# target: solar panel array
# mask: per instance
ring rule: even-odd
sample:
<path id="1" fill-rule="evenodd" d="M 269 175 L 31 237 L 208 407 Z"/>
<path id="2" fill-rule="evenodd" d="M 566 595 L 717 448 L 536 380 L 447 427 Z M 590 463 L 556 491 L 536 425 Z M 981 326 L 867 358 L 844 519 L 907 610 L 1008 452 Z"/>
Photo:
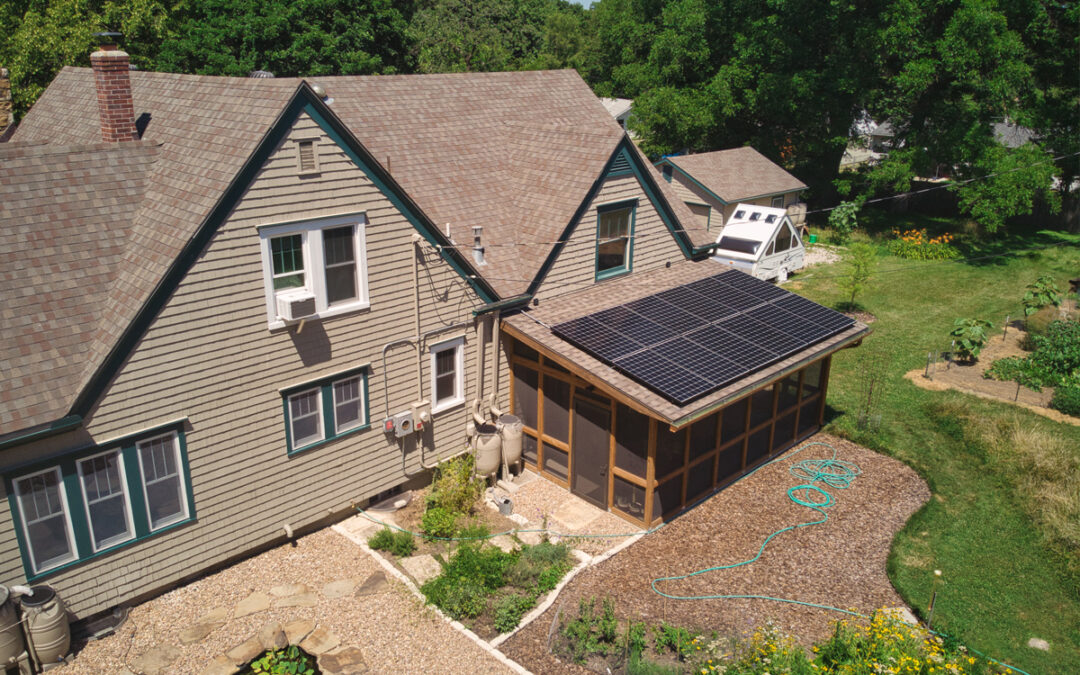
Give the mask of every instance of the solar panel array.
<path id="1" fill-rule="evenodd" d="M 737 270 L 727 270 L 719 274 L 553 326 L 554 333 L 681 406 L 842 331 L 855 323 L 851 318 Z"/>

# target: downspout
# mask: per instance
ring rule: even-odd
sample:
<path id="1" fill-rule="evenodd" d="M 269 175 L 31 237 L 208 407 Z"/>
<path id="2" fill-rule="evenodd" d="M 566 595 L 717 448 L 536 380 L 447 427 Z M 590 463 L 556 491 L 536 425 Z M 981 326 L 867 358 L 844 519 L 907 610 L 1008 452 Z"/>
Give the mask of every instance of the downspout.
<path id="1" fill-rule="evenodd" d="M 497 407 L 499 388 L 499 342 L 498 335 L 500 320 L 500 312 L 497 308 L 491 315 L 491 348 L 492 358 L 491 371 L 492 383 L 490 393 L 488 397 L 489 401 L 489 411 L 496 423 L 504 413 Z"/>
<path id="2" fill-rule="evenodd" d="M 418 233 L 414 233 L 412 240 L 413 246 L 411 251 L 413 259 L 412 271 L 414 296 L 414 309 L 416 344 L 416 365 L 417 401 L 423 401 L 422 356 L 420 302 L 419 266 L 420 246 L 423 237 Z"/>

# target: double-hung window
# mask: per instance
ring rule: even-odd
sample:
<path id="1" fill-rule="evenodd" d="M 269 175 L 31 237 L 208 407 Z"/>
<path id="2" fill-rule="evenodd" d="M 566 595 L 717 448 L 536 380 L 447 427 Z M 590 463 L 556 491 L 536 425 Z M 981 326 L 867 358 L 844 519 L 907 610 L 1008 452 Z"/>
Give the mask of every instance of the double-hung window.
<path id="1" fill-rule="evenodd" d="M 125 486 L 123 461 L 119 450 L 113 450 L 78 461 L 77 465 L 90 532 L 93 551 L 102 550 L 132 538 L 133 534 L 129 504 Z"/>
<path id="2" fill-rule="evenodd" d="M 262 246 L 268 323 L 271 328 L 283 327 L 289 317 L 283 315 L 278 300 L 282 298 L 312 303 L 315 313 L 303 315 L 313 317 L 327 317 L 368 307 L 368 297 L 364 237 L 366 217 L 363 213 L 304 222 L 264 226 L 259 229 Z"/>
<path id="3" fill-rule="evenodd" d="M 602 279 L 627 272 L 631 270 L 632 242 L 636 205 L 636 201 L 631 201 L 597 207 L 597 218 L 596 279 Z"/>
<path id="4" fill-rule="evenodd" d="M 61 472 L 58 466 L 19 479 L 15 482 L 24 536 L 32 569 L 39 572 L 74 560 L 77 556 L 74 545 L 73 529 Z"/>
<path id="5" fill-rule="evenodd" d="M 95 449 L 63 457 L 50 466 L 10 478 L 11 503 L 27 575 L 31 580 L 45 573 L 92 557 L 193 519 L 182 431 L 171 423 L 174 429 L 162 433 L 160 429 L 109 443 L 106 450 Z"/>
<path id="6" fill-rule="evenodd" d="M 282 390 L 286 424 L 286 442 L 288 454 L 294 454 L 355 431 L 368 428 L 367 389 L 367 366 L 318 379 Z"/>
<path id="7" fill-rule="evenodd" d="M 431 346 L 430 354 L 430 366 L 432 386 L 432 412 L 439 412 L 464 403 L 464 338 L 457 338 Z"/>

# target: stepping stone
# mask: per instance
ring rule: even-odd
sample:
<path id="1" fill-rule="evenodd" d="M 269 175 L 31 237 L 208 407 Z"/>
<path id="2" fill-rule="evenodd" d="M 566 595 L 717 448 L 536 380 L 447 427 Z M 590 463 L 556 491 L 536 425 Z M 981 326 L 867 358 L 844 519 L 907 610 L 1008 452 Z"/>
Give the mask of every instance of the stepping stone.
<path id="1" fill-rule="evenodd" d="M 332 650 L 340 644 L 340 639 L 331 632 L 324 628 L 320 627 L 315 630 L 304 639 L 300 644 L 300 648 L 312 655 L 319 656 Z"/>
<path id="2" fill-rule="evenodd" d="M 565 501 L 550 515 L 564 526 L 566 530 L 575 531 L 580 531 L 600 516 L 602 512 L 581 500 L 572 498 Z"/>
<path id="3" fill-rule="evenodd" d="M 264 650 L 275 650 L 282 649 L 290 644 L 279 622 L 266 622 L 259 631 L 256 636 Z"/>
<path id="4" fill-rule="evenodd" d="M 402 559 L 400 562 L 401 567 L 416 581 L 417 585 L 421 585 L 441 574 L 442 568 L 438 561 L 431 555 L 425 554 Z"/>
<path id="5" fill-rule="evenodd" d="M 200 675 L 233 675 L 239 671 L 239 667 L 235 666 L 229 658 L 224 655 L 217 655 L 200 673 Z"/>
<path id="6" fill-rule="evenodd" d="M 233 618 L 239 618 L 260 612 L 268 610 L 270 605 L 270 598 L 267 594 L 260 592 L 254 592 L 237 604 L 234 610 Z"/>
<path id="7" fill-rule="evenodd" d="M 522 527 L 530 527 L 528 519 L 524 516 L 518 513 L 512 513 L 508 518 L 517 524 Z"/>
<path id="8" fill-rule="evenodd" d="M 342 580 L 334 581 L 327 584 L 322 588 L 322 595 L 328 599 L 335 599 L 344 597 L 350 595 L 356 587 L 356 581 L 348 578 Z"/>
<path id="9" fill-rule="evenodd" d="M 315 622 L 307 620 L 298 620 L 285 624 L 282 628 L 289 645 L 297 645 L 307 637 L 315 628 Z"/>
<path id="10" fill-rule="evenodd" d="M 211 610 L 207 613 L 197 619 L 196 622 L 201 624 L 224 623 L 229 618 L 229 609 L 224 606 L 220 606 Z"/>
<path id="11" fill-rule="evenodd" d="M 489 540 L 493 544 L 505 552 L 509 553 L 513 551 L 517 546 L 516 542 L 508 535 L 500 535 Z"/>
<path id="12" fill-rule="evenodd" d="M 265 651 L 260 641 L 257 638 L 253 637 L 226 652 L 225 655 L 235 666 L 242 666 L 253 660 Z"/>
<path id="13" fill-rule="evenodd" d="M 277 599 L 274 603 L 274 608 L 299 607 L 313 607 L 318 603 L 318 599 L 314 591 L 300 595 L 294 595 Z"/>
<path id="14" fill-rule="evenodd" d="M 279 597 L 289 597 L 309 593 L 313 590 L 305 584 L 286 584 L 272 587 L 269 592 L 272 596 Z"/>
<path id="15" fill-rule="evenodd" d="M 167 644 L 162 644 L 154 647 L 135 659 L 131 664 L 134 671 L 140 675 L 162 675 L 168 672 L 170 667 L 182 654 L 181 648 Z"/>
<path id="16" fill-rule="evenodd" d="M 350 646 L 322 655 L 318 660 L 318 665 L 321 672 L 327 675 L 352 675 L 367 672 L 367 667 L 360 648 Z"/>
<path id="17" fill-rule="evenodd" d="M 197 623 L 182 630 L 179 634 L 179 639 L 183 645 L 194 644 L 202 641 L 212 632 L 222 626 L 224 622 L 216 623 Z"/>
<path id="18" fill-rule="evenodd" d="M 1032 648 L 1044 651 L 1049 651 L 1050 647 L 1049 643 L 1043 639 L 1033 637 L 1028 640 L 1027 645 Z"/>
<path id="19" fill-rule="evenodd" d="M 346 519 L 337 525 L 350 534 L 366 539 L 383 527 L 359 514 Z"/>
<path id="20" fill-rule="evenodd" d="M 355 596 L 359 598 L 364 596 L 378 594 L 388 589 L 389 584 L 384 573 L 380 571 L 374 573 L 357 588 Z"/>
<path id="21" fill-rule="evenodd" d="M 520 474 L 513 478 L 513 482 L 520 487 L 527 485 L 537 479 L 537 474 L 525 468 Z"/>
<path id="22" fill-rule="evenodd" d="M 516 534 L 522 542 L 528 545 L 536 545 L 542 542 L 544 536 L 539 532 L 520 532 Z"/>

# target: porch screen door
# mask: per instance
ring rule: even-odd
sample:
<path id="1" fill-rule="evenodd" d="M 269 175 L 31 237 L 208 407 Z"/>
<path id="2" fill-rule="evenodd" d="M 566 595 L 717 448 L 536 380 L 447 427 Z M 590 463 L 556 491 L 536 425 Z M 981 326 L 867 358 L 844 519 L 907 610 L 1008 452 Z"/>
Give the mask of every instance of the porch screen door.
<path id="1" fill-rule="evenodd" d="M 608 503 L 608 482 L 611 418 L 610 405 L 603 405 L 580 396 L 575 398 L 572 447 L 572 470 L 571 491 L 586 500 L 606 510 Z"/>

